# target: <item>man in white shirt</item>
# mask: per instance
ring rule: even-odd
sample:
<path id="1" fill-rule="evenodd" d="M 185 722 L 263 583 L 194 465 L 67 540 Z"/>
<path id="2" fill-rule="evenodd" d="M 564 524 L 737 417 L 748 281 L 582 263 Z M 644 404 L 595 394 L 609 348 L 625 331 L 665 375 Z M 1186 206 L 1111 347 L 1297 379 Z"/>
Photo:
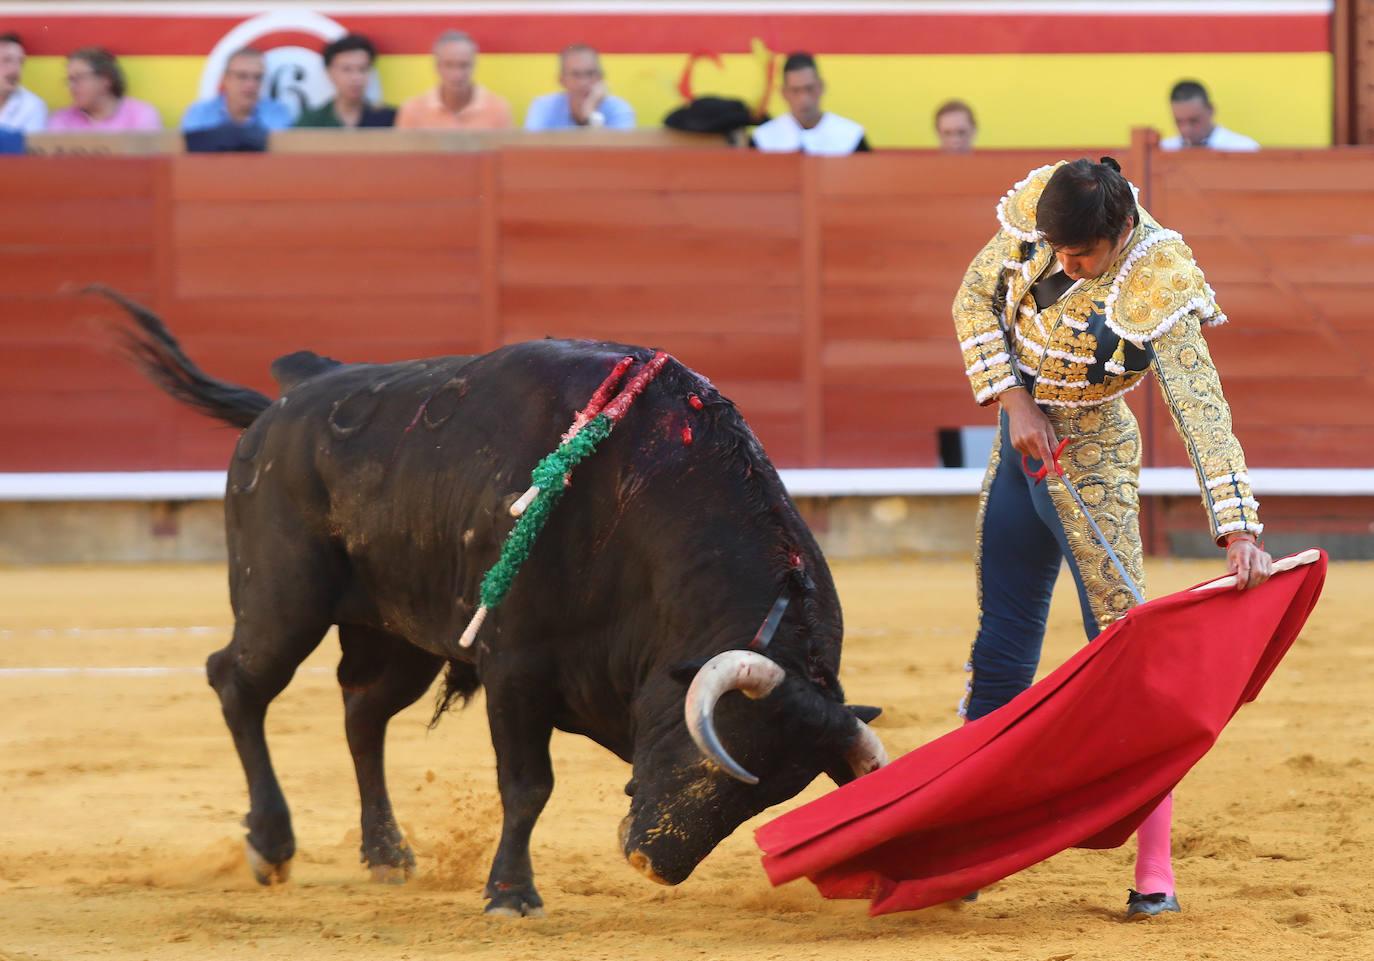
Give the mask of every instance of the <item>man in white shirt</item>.
<path id="1" fill-rule="evenodd" d="M 1171 107 L 1179 135 L 1161 139 L 1161 149 L 1172 150 L 1198 147 L 1221 151 L 1256 151 L 1260 149 L 1259 143 L 1251 138 L 1235 132 L 1214 123 L 1214 110 L 1205 88 L 1197 81 L 1185 80 L 1174 85 L 1170 97 Z"/>
<path id="2" fill-rule="evenodd" d="M 820 100 L 825 88 L 812 54 L 799 52 L 790 54 L 784 63 L 782 93 L 790 108 L 790 112 L 760 125 L 754 132 L 751 142 L 757 149 L 770 152 L 800 152 L 822 155 L 842 155 L 870 149 L 862 126 L 854 121 L 820 109 Z"/>
<path id="3" fill-rule="evenodd" d="M 21 40 L 15 32 L 0 33 L 0 127 L 31 133 L 42 130 L 46 124 L 48 109 L 44 101 L 35 94 L 20 85 L 25 53 Z"/>

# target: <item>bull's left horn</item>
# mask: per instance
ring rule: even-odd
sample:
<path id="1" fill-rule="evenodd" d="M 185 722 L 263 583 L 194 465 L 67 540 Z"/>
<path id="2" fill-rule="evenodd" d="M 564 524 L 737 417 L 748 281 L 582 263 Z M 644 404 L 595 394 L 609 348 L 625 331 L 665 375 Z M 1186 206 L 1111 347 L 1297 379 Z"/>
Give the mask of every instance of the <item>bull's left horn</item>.
<path id="1" fill-rule="evenodd" d="M 887 764 L 888 758 L 885 748 L 878 736 L 869 725 L 855 717 L 855 723 L 858 729 L 856 740 L 846 753 L 845 758 L 856 778 L 861 777 Z"/>
<path id="2" fill-rule="evenodd" d="M 717 701 L 726 691 L 739 690 L 754 699 L 765 697 L 775 689 L 785 676 L 785 670 L 772 660 L 756 652 L 743 650 L 732 650 L 718 654 L 705 663 L 696 673 L 687 692 L 684 707 L 686 724 L 692 738 L 702 752 L 732 776 L 748 784 L 758 784 L 758 779 L 732 759 L 721 743 L 715 730 L 713 716 Z"/>

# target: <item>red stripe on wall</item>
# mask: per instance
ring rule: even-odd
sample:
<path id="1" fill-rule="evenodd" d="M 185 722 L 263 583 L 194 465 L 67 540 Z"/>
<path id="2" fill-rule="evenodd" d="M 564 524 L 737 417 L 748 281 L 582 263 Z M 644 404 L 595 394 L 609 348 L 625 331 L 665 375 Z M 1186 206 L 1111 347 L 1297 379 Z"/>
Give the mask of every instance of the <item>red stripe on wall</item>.
<path id="1" fill-rule="evenodd" d="M 1330 16 L 1322 14 L 1229 15 L 1046 15 L 1024 16 L 965 14 L 935 15 L 600 15 L 340 16 L 333 18 L 347 28 L 370 35 L 382 53 L 426 53 L 438 31 L 455 27 L 469 31 L 487 52 L 556 52 L 571 42 L 590 42 L 606 53 L 744 52 L 757 37 L 777 52 L 803 49 L 832 54 L 920 54 L 1278 52 L 1328 51 L 1331 47 Z M 118 55 L 204 55 L 243 18 L 208 17 L 62 16 L 0 17 L 0 31 L 17 30 L 31 55 L 63 55 L 82 45 L 103 45 Z"/>

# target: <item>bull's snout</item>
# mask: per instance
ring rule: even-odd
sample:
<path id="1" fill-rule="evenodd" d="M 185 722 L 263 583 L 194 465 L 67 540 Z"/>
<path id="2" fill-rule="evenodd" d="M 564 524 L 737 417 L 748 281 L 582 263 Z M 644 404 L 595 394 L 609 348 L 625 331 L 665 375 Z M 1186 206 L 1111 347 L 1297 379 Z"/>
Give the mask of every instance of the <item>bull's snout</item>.
<path id="1" fill-rule="evenodd" d="M 655 871 L 649 856 L 641 850 L 637 849 L 627 854 L 627 860 L 630 866 L 649 879 L 657 883 L 667 886 L 674 884 L 662 877 Z"/>
<path id="2" fill-rule="evenodd" d="M 618 832 L 621 849 L 631 867 L 650 880 L 666 886 L 673 886 L 682 882 L 690 875 L 696 863 L 696 859 L 687 858 L 678 866 L 672 853 L 665 851 L 657 868 L 649 849 L 655 845 L 651 837 L 635 831 L 633 813 L 624 817 L 620 823 Z"/>

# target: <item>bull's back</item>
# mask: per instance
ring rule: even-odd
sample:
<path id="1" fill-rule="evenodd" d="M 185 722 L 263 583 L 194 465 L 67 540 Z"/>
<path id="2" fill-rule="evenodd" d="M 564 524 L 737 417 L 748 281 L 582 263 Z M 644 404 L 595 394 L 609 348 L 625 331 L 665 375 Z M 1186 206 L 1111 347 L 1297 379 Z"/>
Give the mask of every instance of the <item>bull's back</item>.
<path id="1" fill-rule="evenodd" d="M 331 551 L 346 582 L 336 593 L 353 609 L 340 615 L 381 622 L 427 647 L 449 643 L 469 617 L 481 577 L 499 555 L 500 546 L 515 521 L 508 514 L 509 503 L 528 486 L 533 467 L 557 446 L 573 417 L 624 355 L 647 361 L 650 351 L 618 345 L 546 340 L 514 345 L 477 357 L 446 357 L 384 365 L 350 365 L 321 371 L 292 387 L 243 435 L 230 472 L 230 537 L 250 538 L 288 514 L 306 525 L 309 543 L 300 549 Z M 629 418 L 612 447 L 642 445 L 643 418 Z M 611 484 L 616 467 L 595 463 L 585 472 L 598 490 Z"/>

